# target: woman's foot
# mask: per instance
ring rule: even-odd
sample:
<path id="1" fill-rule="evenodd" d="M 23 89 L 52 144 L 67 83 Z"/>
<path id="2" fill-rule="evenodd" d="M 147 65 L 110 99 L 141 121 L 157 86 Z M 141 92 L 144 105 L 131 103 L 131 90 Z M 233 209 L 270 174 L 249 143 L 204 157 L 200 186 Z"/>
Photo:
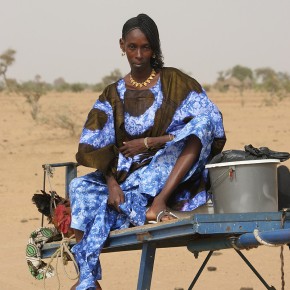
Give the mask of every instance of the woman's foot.
<path id="1" fill-rule="evenodd" d="M 102 290 L 102 289 L 98 281 L 96 281 L 96 290 Z"/>
<path id="2" fill-rule="evenodd" d="M 79 281 L 78 281 L 69 289 L 72 290 L 76 290 L 76 286 L 78 285 Z"/>
<path id="3" fill-rule="evenodd" d="M 176 216 L 169 211 L 167 209 L 166 205 L 163 201 L 159 201 L 156 196 L 151 206 L 147 209 L 146 214 L 146 219 L 149 223 L 152 222 L 161 222 L 177 219 L 177 216 Z"/>

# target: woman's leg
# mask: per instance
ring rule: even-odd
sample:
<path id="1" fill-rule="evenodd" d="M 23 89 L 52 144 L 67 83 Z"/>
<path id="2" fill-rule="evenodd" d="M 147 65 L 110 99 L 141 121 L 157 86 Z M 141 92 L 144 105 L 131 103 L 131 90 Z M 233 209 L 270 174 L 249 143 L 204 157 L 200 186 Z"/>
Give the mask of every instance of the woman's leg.
<path id="1" fill-rule="evenodd" d="M 79 243 L 83 237 L 84 233 L 83 231 L 76 229 L 74 229 L 75 239 L 76 239 L 76 243 Z"/>
<path id="2" fill-rule="evenodd" d="M 84 233 L 85 232 L 75 229 L 74 228 L 75 238 L 77 243 L 79 243 L 83 237 Z M 78 281 L 69 289 L 72 290 L 76 290 L 77 284 L 78 286 L 79 281 Z M 102 290 L 102 289 L 99 283 L 98 282 L 97 280 L 96 283 L 96 290 Z"/>
<path id="3" fill-rule="evenodd" d="M 82 240 L 84 233 L 85 232 L 75 229 L 74 228 L 75 238 L 77 243 L 78 243 Z M 98 281 L 95 282 L 96 288 L 96 290 L 102 290 L 101 286 Z M 77 287 L 79 283 L 79 279 L 70 289 L 71 290 L 76 290 L 76 286 Z"/>
<path id="4" fill-rule="evenodd" d="M 78 286 L 79 281 L 78 281 L 69 289 L 72 290 L 76 290 L 77 284 Z M 102 290 L 101 286 L 100 285 L 97 280 L 96 283 L 96 290 Z"/>
<path id="5" fill-rule="evenodd" d="M 81 258 L 78 251 L 83 249 L 79 246 L 82 241 L 84 234 L 84 230 L 86 227 L 86 225 L 92 221 L 97 213 L 102 213 L 99 210 L 101 206 L 106 201 L 107 197 L 107 193 L 104 186 L 99 183 L 95 183 L 98 179 L 97 175 L 92 174 L 88 174 L 88 175 L 76 178 L 71 182 L 70 187 L 70 196 L 72 212 L 72 226 L 74 229 L 75 236 L 78 248 L 77 252 L 74 254 L 76 259 L 78 263 L 83 277 L 85 277 L 82 270 L 84 265 L 82 264 L 86 263 L 85 259 Z M 71 290 L 75 290 L 81 281 L 77 281 L 71 288 Z M 95 281 L 96 289 L 100 290 L 102 289 L 98 281 Z"/>
<path id="6" fill-rule="evenodd" d="M 176 187 L 177 187 L 194 163 L 198 160 L 202 146 L 199 138 L 192 134 L 187 141 L 184 148 L 181 153 L 177 160 L 175 165 L 172 170 L 163 188 L 159 194 L 155 197 L 151 206 L 148 210 L 146 214 L 147 220 L 156 220 L 158 213 L 166 209 L 166 205 L 169 198 Z M 165 217 L 161 220 L 164 220 L 172 219 L 172 217 Z"/>

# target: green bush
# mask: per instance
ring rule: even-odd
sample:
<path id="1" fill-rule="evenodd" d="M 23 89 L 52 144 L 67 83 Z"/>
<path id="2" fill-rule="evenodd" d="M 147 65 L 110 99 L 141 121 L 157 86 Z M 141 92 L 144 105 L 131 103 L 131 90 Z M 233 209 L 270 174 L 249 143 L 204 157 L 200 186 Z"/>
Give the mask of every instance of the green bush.
<path id="1" fill-rule="evenodd" d="M 81 92 L 85 90 L 87 86 L 87 85 L 80 83 L 74 83 L 70 85 L 70 90 L 73 92 Z"/>

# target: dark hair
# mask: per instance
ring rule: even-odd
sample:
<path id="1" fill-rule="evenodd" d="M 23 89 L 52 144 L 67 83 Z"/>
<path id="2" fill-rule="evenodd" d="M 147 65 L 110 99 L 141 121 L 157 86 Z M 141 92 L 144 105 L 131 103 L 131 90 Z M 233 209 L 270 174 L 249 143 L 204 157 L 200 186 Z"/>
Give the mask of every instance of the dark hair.
<path id="1" fill-rule="evenodd" d="M 158 71 L 163 68 L 163 64 L 164 65 L 160 42 L 158 29 L 156 24 L 155 23 L 148 15 L 144 14 L 140 14 L 136 17 L 134 17 L 128 20 L 124 25 L 122 31 L 122 37 L 124 40 L 126 36 L 131 30 L 135 29 L 139 29 L 144 33 L 147 38 L 149 42 L 155 57 L 151 57 L 151 66 L 157 71 Z"/>

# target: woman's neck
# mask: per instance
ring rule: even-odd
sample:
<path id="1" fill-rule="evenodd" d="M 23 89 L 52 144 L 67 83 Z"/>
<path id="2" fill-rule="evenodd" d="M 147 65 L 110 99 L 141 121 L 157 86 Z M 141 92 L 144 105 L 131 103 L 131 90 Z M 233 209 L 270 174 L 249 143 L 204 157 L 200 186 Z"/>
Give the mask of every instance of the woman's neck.
<path id="1" fill-rule="evenodd" d="M 146 86 L 142 86 L 142 87 L 134 85 L 133 82 L 134 81 L 139 82 L 135 79 L 134 78 L 131 73 L 128 73 L 124 78 L 124 79 L 126 86 L 127 89 L 132 89 L 136 90 L 148 89 L 155 85 L 157 82 L 159 78 L 160 74 L 160 72 L 156 72 L 154 76 Z M 152 67 L 151 70 L 148 75 L 144 77 L 145 78 L 140 80 L 139 83 L 141 83 L 148 79 L 152 72 Z M 133 78 L 133 81 L 130 79 Z"/>
<path id="2" fill-rule="evenodd" d="M 146 80 L 150 75 L 152 72 L 152 67 L 148 67 L 148 68 L 140 70 L 136 69 L 131 69 L 131 75 L 134 80 L 138 82 L 142 82 Z"/>

